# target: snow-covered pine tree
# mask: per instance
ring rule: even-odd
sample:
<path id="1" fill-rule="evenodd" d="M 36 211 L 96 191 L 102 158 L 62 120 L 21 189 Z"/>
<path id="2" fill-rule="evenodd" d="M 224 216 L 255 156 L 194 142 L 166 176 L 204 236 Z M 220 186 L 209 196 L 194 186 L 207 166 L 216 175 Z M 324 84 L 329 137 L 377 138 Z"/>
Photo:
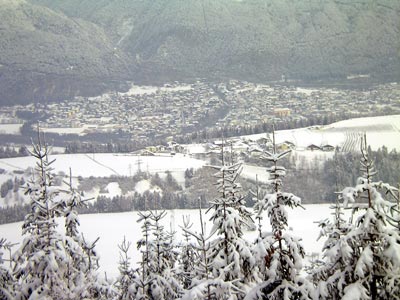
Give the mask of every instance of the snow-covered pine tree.
<path id="1" fill-rule="evenodd" d="M 115 299 L 118 300 L 133 300 L 137 299 L 136 296 L 138 292 L 138 287 L 139 287 L 137 279 L 135 272 L 131 267 L 130 262 L 130 258 L 128 254 L 129 248 L 130 250 L 131 243 L 126 241 L 125 236 L 124 239 L 118 247 L 120 250 L 119 273 L 119 275 L 115 284 L 117 291 L 117 295 Z"/>
<path id="2" fill-rule="evenodd" d="M 107 284 L 97 275 L 98 263 L 98 259 L 94 250 L 97 240 L 92 243 L 87 242 L 79 231 L 80 224 L 77 209 L 85 206 L 84 200 L 81 198 L 81 194 L 72 186 L 72 174 L 70 169 L 70 180 L 68 184 L 70 190 L 64 191 L 65 206 L 64 210 L 65 222 L 65 246 L 68 253 L 71 258 L 70 265 L 68 265 L 68 286 L 77 299 L 98 299 L 107 294 Z"/>
<path id="3" fill-rule="evenodd" d="M 302 259 L 305 253 L 303 247 L 300 243 L 300 239 L 292 235 L 288 229 L 288 217 L 285 205 L 291 208 L 301 206 L 301 201 L 299 197 L 281 190 L 282 186 L 282 179 L 285 175 L 286 171 L 284 167 L 278 165 L 278 161 L 284 158 L 290 151 L 279 153 L 276 152 L 275 135 L 273 132 L 273 149 L 272 153 L 266 151 L 265 159 L 272 163 L 271 167 L 267 169 L 271 186 L 271 192 L 266 194 L 265 198 L 256 204 L 256 209 L 258 218 L 265 210 L 269 218 L 272 230 L 272 233 L 262 233 L 258 238 L 256 242 L 254 257 L 258 260 L 257 264 L 260 269 L 259 272 L 264 277 L 263 281 L 248 294 L 245 299 L 249 300 L 256 299 L 272 299 L 277 300 L 283 299 L 287 300 L 298 299 L 312 299 L 313 289 L 311 283 L 299 274 L 302 268 Z"/>
<path id="4" fill-rule="evenodd" d="M 12 244 L 8 242 L 7 241 L 7 240 L 2 238 L 1 240 L 0 238 L 0 299 L 9 300 L 15 299 L 14 298 L 14 284 L 15 284 L 13 275 L 12 274 L 8 268 L 4 266 L 4 257 L 3 259 L 4 252 L 2 251 L 6 250 L 11 251 Z"/>
<path id="5" fill-rule="evenodd" d="M 79 225 L 77 209 L 82 203 L 81 195 L 72 186 L 71 180 L 67 191 L 56 186 L 51 166 L 54 161 L 49 160 L 50 149 L 39 132 L 38 143 L 33 145 L 31 155 L 37 159 L 36 167 L 30 180 L 27 184 L 25 193 L 30 195 L 31 212 L 26 215 L 23 226 L 23 233 L 25 237 L 21 246 L 13 255 L 14 267 L 16 299 L 90 299 L 99 299 L 103 296 L 107 297 L 108 284 L 98 277 L 96 271 L 97 259 L 94 248 L 96 242 L 88 243 L 79 234 Z M 55 218 L 65 216 L 65 235 L 56 230 L 57 224 Z"/>
<path id="6" fill-rule="evenodd" d="M 319 299 L 324 299 L 339 300 L 342 296 L 338 288 L 341 284 L 340 281 L 343 280 L 341 272 L 337 270 L 344 270 L 347 266 L 346 262 L 347 262 L 351 253 L 349 251 L 350 247 L 345 237 L 353 228 L 352 224 L 346 221 L 343 217 L 342 207 L 338 199 L 335 204 L 331 209 L 334 209 L 333 216 L 333 220 L 326 219 L 318 222 L 321 229 L 320 236 L 317 238 L 326 237 L 326 240 L 323 246 L 323 260 L 316 263 L 310 271 L 313 281 L 316 287 L 316 297 Z"/>
<path id="7" fill-rule="evenodd" d="M 72 187 L 72 175 L 70 170 L 69 192 L 67 191 L 68 195 L 65 202 L 64 214 L 65 216 L 65 230 L 66 234 L 65 239 L 65 248 L 71 259 L 69 260 L 67 281 L 69 290 L 73 290 L 73 294 L 78 298 L 87 291 L 87 284 L 86 284 L 84 260 L 82 258 L 84 255 L 81 243 L 79 231 L 79 222 L 77 208 L 83 206 L 81 195 Z"/>
<path id="8" fill-rule="evenodd" d="M 139 218 L 138 222 L 143 222 L 142 229 L 143 238 L 138 241 L 138 248 L 142 252 L 141 268 L 139 272 L 138 289 L 137 299 L 152 299 L 157 300 L 176 299 L 180 297 L 182 290 L 174 268 L 178 255 L 172 243 L 172 237 L 165 232 L 164 228 L 161 224 L 161 220 L 166 216 L 166 211 L 154 211 L 152 212 L 139 212 Z"/>
<path id="9" fill-rule="evenodd" d="M 166 215 L 166 211 L 153 211 L 150 217 L 153 238 L 149 246 L 149 259 L 150 283 L 149 290 L 150 294 L 155 300 L 168 299 L 177 299 L 181 293 L 181 287 L 174 270 L 175 264 L 177 260 L 178 254 L 174 248 L 171 236 L 165 231 L 164 227 L 161 223 L 161 221 Z"/>
<path id="10" fill-rule="evenodd" d="M 395 213 L 397 221 L 397 228 L 400 233 L 400 182 L 397 187 L 397 210 L 396 208 Z"/>
<path id="11" fill-rule="evenodd" d="M 193 237 L 190 233 L 191 227 L 192 229 L 193 224 L 190 219 L 189 215 L 183 216 L 182 223 L 183 223 L 181 227 L 183 232 L 183 240 L 179 257 L 179 276 L 183 289 L 187 289 L 191 286 L 194 275 L 196 257 L 196 253 L 195 248 L 191 239 Z"/>
<path id="12" fill-rule="evenodd" d="M 75 297 L 68 285 L 69 267 L 72 265 L 71 258 L 66 250 L 63 236 L 56 231 L 56 223 L 55 218 L 63 216 L 65 207 L 65 201 L 59 196 L 60 192 L 58 188 L 53 185 L 54 178 L 52 174 L 52 169 L 51 164 L 55 161 L 50 161 L 48 156 L 50 149 L 42 139 L 39 133 L 39 139 L 38 144 L 34 144 L 32 154 L 37 160 L 35 173 L 27 184 L 26 192 L 30 197 L 31 212 L 25 218 L 23 225 L 23 234 L 25 237 L 20 248 L 16 252 L 13 259 L 15 263 L 14 272 L 17 282 L 15 287 L 16 291 L 16 299 L 70 299 Z"/>
<path id="13" fill-rule="evenodd" d="M 137 290 L 138 288 L 137 300 L 146 300 L 151 298 L 148 293 L 148 289 L 150 282 L 149 276 L 150 272 L 149 268 L 150 250 L 149 243 L 150 245 L 151 224 L 150 220 L 151 212 L 149 211 L 145 211 L 143 212 L 138 212 L 139 218 L 137 222 L 142 222 L 141 229 L 142 234 L 142 238 L 137 241 L 137 247 L 141 253 L 140 270 L 138 271 L 139 275 L 138 285 Z"/>
<path id="14" fill-rule="evenodd" d="M 82 295 L 83 299 L 111 299 L 115 294 L 113 287 L 112 282 L 105 277 L 99 276 L 98 271 L 100 267 L 99 262 L 99 257 L 96 250 L 96 245 L 99 239 L 98 237 L 96 240 L 90 242 L 85 239 L 83 234 L 81 234 L 81 245 L 83 252 L 83 262 L 85 278 L 85 284 L 87 289 Z"/>
<path id="15" fill-rule="evenodd" d="M 182 228 L 185 234 L 192 236 L 196 241 L 196 245 L 194 245 L 195 253 L 193 264 L 194 265 L 194 269 L 191 275 L 192 276 L 191 285 L 187 287 L 181 300 L 195 300 L 206 299 L 208 300 L 215 299 L 215 288 L 219 286 L 219 282 L 214 282 L 211 278 L 211 264 L 208 256 L 210 247 L 208 240 L 210 236 L 206 237 L 205 229 L 205 225 L 203 222 L 203 216 L 201 206 L 201 199 L 199 199 L 199 213 L 201 232 L 199 233 L 193 231 L 188 228 Z"/>
<path id="16" fill-rule="evenodd" d="M 210 243 L 210 248 L 208 256 L 211 262 L 211 273 L 214 283 L 221 283 L 215 290 L 217 299 L 243 299 L 247 291 L 253 286 L 257 279 L 254 270 L 254 260 L 252 256 L 249 243 L 243 237 L 243 230 L 244 226 L 252 227 L 253 223 L 251 213 L 244 205 L 245 200 L 241 192 L 241 187 L 237 180 L 242 168 L 240 163 L 229 165 L 223 165 L 215 176 L 217 179 L 217 190 L 221 196 L 210 202 L 211 205 L 208 211 L 213 211 L 210 220 L 213 224 L 210 235 L 217 235 Z"/>
<path id="17" fill-rule="evenodd" d="M 264 186 L 262 189 L 258 181 L 258 177 L 256 177 L 256 192 L 252 192 L 253 195 L 254 205 L 253 209 L 255 213 L 255 217 L 257 221 L 257 229 L 258 233 L 255 241 L 252 248 L 252 252 L 255 259 L 255 264 L 258 272 L 259 272 L 258 276 L 262 281 L 267 280 L 267 269 L 266 262 L 265 258 L 268 257 L 267 244 L 268 246 L 268 239 L 271 233 L 267 232 L 263 230 L 263 202 L 261 201 L 264 197 L 267 191 Z"/>
<path id="18" fill-rule="evenodd" d="M 387 197 L 395 194 L 395 188 L 380 181 L 378 182 L 373 181 L 373 176 L 377 174 L 369 157 L 365 134 L 361 144 L 361 165 L 362 177 L 359 178 L 355 187 L 347 187 L 340 193 L 345 207 L 352 208 L 355 219 L 354 228 L 341 238 L 342 245 L 340 249 L 342 263 L 335 266 L 334 278 L 329 281 L 337 280 L 335 293 L 342 299 L 360 300 L 365 299 L 400 299 L 400 240 L 399 233 L 396 227 L 398 223 L 393 221 L 392 214 L 397 204 L 383 198 L 379 190 L 383 190 Z"/>

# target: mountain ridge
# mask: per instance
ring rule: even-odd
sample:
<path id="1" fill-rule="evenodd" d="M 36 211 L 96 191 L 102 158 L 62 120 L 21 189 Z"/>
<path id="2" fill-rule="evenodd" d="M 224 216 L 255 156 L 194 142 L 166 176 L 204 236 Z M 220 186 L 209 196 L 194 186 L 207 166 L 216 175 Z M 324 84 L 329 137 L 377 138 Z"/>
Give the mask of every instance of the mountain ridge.
<path id="1" fill-rule="evenodd" d="M 368 74 L 373 78 L 400 79 L 400 2 L 385 0 L 361 0 L 356 2 L 335 0 L 317 1 L 283 0 L 278 2 L 270 0 L 216 1 L 207 0 L 197 1 L 191 0 L 117 1 L 71 0 L 29 0 L 26 5 L 32 5 L 46 13 L 60 15 L 83 26 L 84 31 L 94 32 L 98 38 L 94 41 L 86 39 L 74 52 L 97 53 L 84 47 L 88 42 L 96 49 L 105 48 L 95 59 L 88 57 L 89 63 L 84 62 L 76 67 L 77 84 L 86 80 L 86 85 L 79 89 L 79 93 L 86 93 L 108 88 L 108 78 L 115 82 L 111 89 L 116 88 L 126 80 L 155 84 L 176 80 L 187 81 L 203 78 L 214 80 L 236 79 L 261 82 L 280 80 L 283 76 L 289 80 L 314 81 L 346 80 L 347 76 L 354 74 Z M 57 70 L 65 66 L 60 63 L 54 65 Z M 40 71 L 41 64 L 36 64 L 33 70 Z M 117 52 L 120 60 L 113 58 L 113 51 Z M 91 87 L 101 85 L 100 89 Z M 77 89 L 71 84 L 70 89 Z"/>
<path id="2" fill-rule="evenodd" d="M 118 80 L 131 77 L 126 75 L 129 71 L 127 65 L 129 61 L 126 54 L 115 49 L 102 29 L 93 23 L 78 19 L 73 19 L 44 7 L 38 6 L 22 1 L 4 1 L 0 7 L 0 37 L 2 42 L 0 48 L 0 79 L 0 103 L 6 103 L 10 102 L 23 103 L 30 101 L 42 101 L 68 98 L 80 93 L 98 93 L 106 87 L 111 85 L 108 81 Z"/>

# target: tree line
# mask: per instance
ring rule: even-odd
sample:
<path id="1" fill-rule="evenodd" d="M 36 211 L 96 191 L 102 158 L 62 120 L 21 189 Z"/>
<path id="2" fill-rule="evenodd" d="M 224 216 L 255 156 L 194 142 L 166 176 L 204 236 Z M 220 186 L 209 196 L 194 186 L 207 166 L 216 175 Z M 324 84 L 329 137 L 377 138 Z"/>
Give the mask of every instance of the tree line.
<path id="1" fill-rule="evenodd" d="M 185 172 L 184 191 L 176 181 L 170 172 L 166 172 L 166 177 L 163 181 L 158 174 L 153 175 L 141 172 L 130 177 L 120 177 L 102 178 L 98 177 L 79 178 L 79 189 L 82 196 L 96 186 L 104 186 L 109 183 L 117 181 L 123 193 L 131 190 L 140 180 L 148 180 L 153 187 L 160 187 L 159 191 L 146 191 L 142 193 L 135 192 L 129 195 L 113 196 L 113 197 L 101 195 L 83 207 L 78 208 L 78 212 L 83 214 L 113 212 L 121 212 L 146 209 L 145 202 L 148 208 L 171 209 L 192 209 L 198 206 L 197 198 L 202 200 L 202 207 L 208 207 L 208 202 L 216 196 L 214 189 L 210 188 L 213 184 L 213 171 L 209 168 L 194 170 L 189 168 Z M 291 155 L 281 164 L 289 171 L 286 177 L 286 185 L 291 191 L 295 189 L 303 204 L 326 203 L 333 203 L 336 199 L 336 193 L 355 182 L 359 176 L 358 164 L 360 159 L 360 154 L 351 152 L 347 153 L 336 151 L 332 157 L 322 162 L 318 160 L 308 160 Z M 396 187 L 399 183 L 400 155 L 394 148 L 391 152 L 384 146 L 376 151 L 368 150 L 369 155 L 376 165 L 380 179 Z M 27 209 L 26 205 L 21 205 L 20 196 L 18 202 L 14 199 L 9 199 L 9 206 L 0 208 L 0 224 L 22 221 Z M 26 180 L 17 176 L 13 179 L 9 179 L 0 186 L 0 196 L 5 198 L 9 191 L 16 191 L 24 186 Z M 247 207 L 252 207 L 255 202 L 250 192 L 262 188 L 256 186 L 261 184 L 251 180 L 240 178 L 240 182 L 247 192 L 244 193 Z M 56 176 L 54 181 L 57 186 L 61 184 L 60 176 Z M 256 163 L 253 159 L 250 163 Z"/>

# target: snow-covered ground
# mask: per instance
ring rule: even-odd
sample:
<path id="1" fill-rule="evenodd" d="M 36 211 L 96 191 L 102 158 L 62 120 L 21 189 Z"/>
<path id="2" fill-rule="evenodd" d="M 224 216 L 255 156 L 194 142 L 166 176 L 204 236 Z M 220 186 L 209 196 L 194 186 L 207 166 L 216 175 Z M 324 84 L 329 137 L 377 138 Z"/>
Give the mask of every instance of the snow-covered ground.
<path id="1" fill-rule="evenodd" d="M 69 169 L 71 168 L 74 186 L 78 186 L 77 177 L 81 176 L 85 178 L 92 177 L 130 176 L 136 174 L 139 170 L 148 172 L 152 174 L 158 173 L 163 180 L 167 175 L 168 170 L 178 183 L 183 187 L 185 181 L 184 174 L 186 170 L 192 168 L 196 170 L 206 164 L 204 161 L 188 157 L 187 155 L 177 154 L 173 156 L 138 156 L 126 154 L 60 154 L 58 155 L 50 155 L 50 159 L 56 159 L 52 166 L 55 174 L 64 174 L 69 175 Z M 0 175 L 0 185 L 10 179 L 25 177 L 25 182 L 28 181 L 30 176 L 25 174 L 17 174 L 30 168 L 34 168 L 36 162 L 34 157 L 19 157 L 15 158 L 0 159 L 0 169 L 4 169 L 4 173 Z M 28 197 L 23 194 L 23 190 L 19 190 L 16 194 L 11 190 L 5 198 L 0 198 L 0 207 L 26 202 Z M 117 182 L 111 182 L 105 189 L 107 193 L 102 193 L 103 196 L 112 197 L 123 194 Z M 142 193 L 147 190 L 151 192 L 157 191 L 161 192 L 160 187 L 152 187 L 149 181 L 140 181 L 134 188 L 135 191 Z M 89 198 L 96 198 L 100 193 L 100 189 L 94 189 L 84 195 Z"/>
<path id="2" fill-rule="evenodd" d="M 20 130 L 23 124 L 0 124 L 0 134 L 7 134 L 20 135 Z"/>
<path id="3" fill-rule="evenodd" d="M 387 147 L 389 151 L 393 149 L 400 150 L 400 115 L 393 115 L 389 116 L 385 116 L 362 118 L 353 119 L 342 121 L 325 126 L 318 126 L 289 130 L 280 130 L 275 133 L 276 142 L 279 144 L 287 141 L 292 143 L 296 146 L 297 150 L 305 150 L 307 146 L 313 144 L 317 146 L 328 145 L 337 146 L 346 151 L 358 151 L 361 134 L 366 133 L 368 143 L 374 151 L 383 146 Z M 265 137 L 265 133 L 253 135 L 243 136 L 243 138 L 254 139 Z"/>
<path id="4" fill-rule="evenodd" d="M 203 166 L 206 162 L 182 155 L 166 156 L 137 156 L 126 154 L 73 154 L 51 155 L 50 158 L 55 160 L 53 167 L 55 173 L 62 172 L 69 175 L 69 168 L 71 168 L 73 176 L 77 176 L 88 177 L 92 176 L 99 177 L 97 176 L 108 177 L 113 175 L 126 176 L 135 174 L 138 170 L 147 171 L 153 174 L 169 171 L 175 176 L 178 181 L 184 182 L 184 171 L 189 168 L 197 169 Z M 16 158 L 0 159 L 0 168 L 10 172 L 17 170 L 25 170 L 30 167 L 34 167 L 36 160 L 32 157 L 20 157 Z"/>
<path id="5" fill-rule="evenodd" d="M 72 134 L 81 135 L 79 136 L 85 135 L 85 132 L 88 128 L 88 126 L 83 125 L 85 126 L 75 127 L 69 127 L 53 128 L 49 128 L 45 127 L 41 128 L 41 131 L 47 133 L 56 133 L 62 135 Z"/>
<path id="6" fill-rule="evenodd" d="M 97 251 L 100 257 L 101 271 L 107 272 L 108 276 L 115 277 L 118 273 L 117 266 L 119 255 L 117 245 L 122 242 L 124 236 L 133 243 L 129 253 L 134 263 L 138 262 L 140 258 L 139 253 L 136 247 L 136 243 L 141 236 L 140 229 L 140 225 L 137 221 L 138 217 L 137 212 L 128 212 L 124 213 L 83 215 L 80 217 L 81 224 L 80 229 L 88 240 L 94 240 L 98 237 L 100 237 L 97 247 Z M 303 243 L 307 254 L 320 253 L 322 248 L 323 240 L 317 241 L 319 233 L 319 228 L 314 222 L 322 219 L 329 218 L 331 212 L 328 205 L 323 205 L 305 205 L 305 210 L 298 208 L 293 210 L 289 210 L 289 225 L 295 234 L 303 239 Z M 193 230 L 200 233 L 199 210 L 171 210 L 163 221 L 166 230 L 170 228 L 177 230 L 177 236 L 176 241 L 181 241 L 181 234 L 182 216 L 190 215 L 190 220 L 194 223 Z M 21 232 L 22 222 L 0 225 L 0 238 L 5 238 L 10 241 L 19 243 L 22 241 Z M 252 242 L 257 234 L 257 231 L 245 232 L 248 241 Z M 203 219 L 208 221 L 206 228 L 208 231 L 212 228 L 208 220 L 210 216 L 206 215 Z M 265 222 L 265 230 L 269 230 L 268 220 L 266 217 Z M 59 230 L 63 230 L 63 226 L 59 226 Z"/>
<path id="7" fill-rule="evenodd" d="M 122 192 L 120 187 L 118 183 L 116 182 L 112 182 L 108 184 L 105 189 L 106 189 L 107 193 L 103 194 L 103 195 L 111 198 L 114 197 L 121 195 Z"/>
<path id="8" fill-rule="evenodd" d="M 154 187 L 152 186 L 150 181 L 145 179 L 144 179 L 140 181 L 135 185 L 135 191 L 141 194 L 142 194 L 147 191 L 151 192 L 155 192 L 162 193 L 162 190 L 157 186 Z"/>
<path id="9" fill-rule="evenodd" d="M 241 176 L 247 179 L 249 179 L 253 181 L 257 181 L 265 183 L 268 181 L 268 174 L 265 167 L 263 167 L 248 165 L 244 164 L 242 169 Z"/>
<path id="10" fill-rule="evenodd" d="M 129 90 L 125 93 L 119 93 L 122 95 L 126 95 L 130 96 L 137 95 L 150 94 L 154 94 L 158 92 L 159 91 L 168 92 L 187 91 L 192 89 L 193 88 L 189 85 L 166 86 L 161 87 L 151 86 L 138 86 L 133 84 Z"/>

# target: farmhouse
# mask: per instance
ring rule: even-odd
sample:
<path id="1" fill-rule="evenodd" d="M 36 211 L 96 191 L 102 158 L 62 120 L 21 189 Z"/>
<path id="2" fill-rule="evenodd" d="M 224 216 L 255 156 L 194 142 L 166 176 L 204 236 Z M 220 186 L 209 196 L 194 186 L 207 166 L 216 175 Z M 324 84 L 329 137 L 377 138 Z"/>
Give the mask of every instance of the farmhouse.
<path id="1" fill-rule="evenodd" d="M 308 148 L 305 149 L 313 151 L 316 150 L 322 150 L 321 147 L 320 147 L 316 145 L 312 144 L 306 147 Z"/>
<path id="2" fill-rule="evenodd" d="M 328 151 L 326 152 L 333 151 L 335 150 L 335 147 L 331 145 L 327 144 L 328 145 L 324 145 L 321 147 L 322 151 Z"/>

